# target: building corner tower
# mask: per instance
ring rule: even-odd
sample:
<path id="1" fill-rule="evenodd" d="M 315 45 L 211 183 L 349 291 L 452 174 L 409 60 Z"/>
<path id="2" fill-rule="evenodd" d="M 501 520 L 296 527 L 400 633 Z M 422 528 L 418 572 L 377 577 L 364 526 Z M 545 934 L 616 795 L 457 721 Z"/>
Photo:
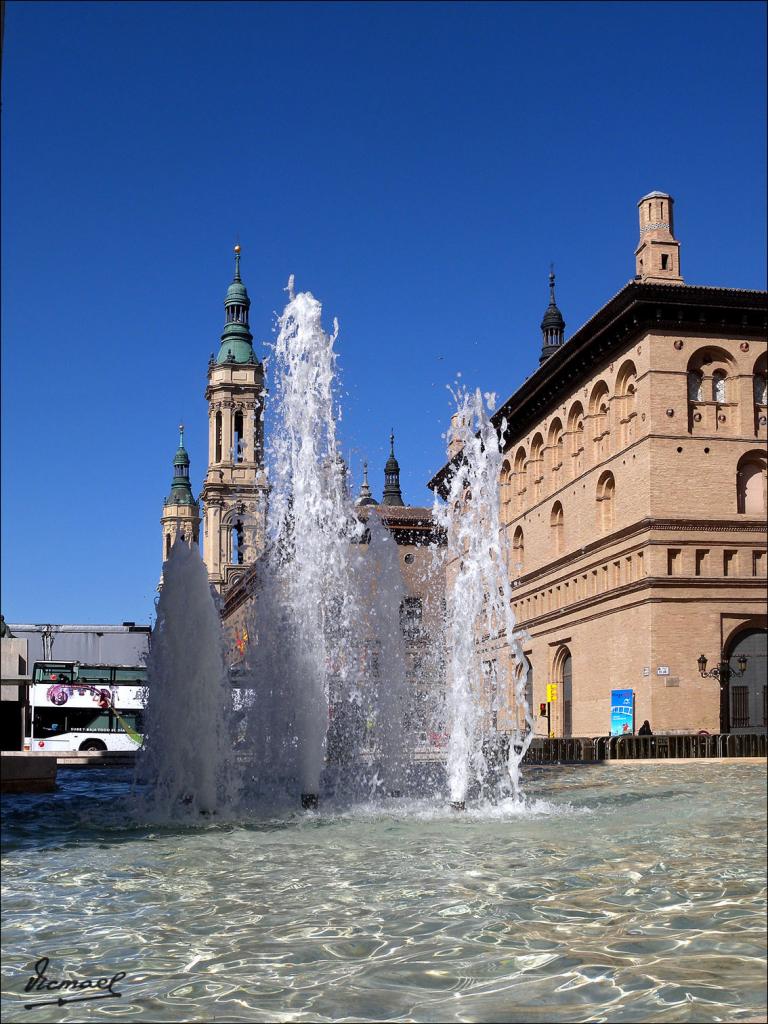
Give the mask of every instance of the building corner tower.
<path id="1" fill-rule="evenodd" d="M 234 278 L 225 296 L 225 325 L 218 354 L 210 357 L 206 393 L 209 415 L 209 447 L 208 468 L 201 496 L 204 509 L 204 559 L 211 583 L 220 594 L 242 577 L 246 567 L 254 562 L 263 549 L 265 532 L 267 493 L 263 454 L 263 413 L 265 392 L 263 367 L 254 352 L 249 324 L 250 299 L 240 276 L 240 248 L 236 245 Z"/>
<path id="2" fill-rule="evenodd" d="M 653 283 L 684 284 L 680 266 L 680 243 L 675 239 L 673 213 L 674 199 L 668 194 L 656 190 L 643 197 L 638 203 L 640 236 L 636 253 L 636 281 Z"/>
<path id="3" fill-rule="evenodd" d="M 184 445 L 184 426 L 179 425 L 179 446 L 173 461 L 174 474 L 169 495 L 164 501 L 161 520 L 163 553 L 163 563 L 169 558 L 172 546 L 178 538 L 190 545 L 199 543 L 199 528 L 200 522 L 199 507 L 193 496 L 189 476 L 190 459 Z M 161 572 L 159 588 L 162 588 L 163 578 Z"/>

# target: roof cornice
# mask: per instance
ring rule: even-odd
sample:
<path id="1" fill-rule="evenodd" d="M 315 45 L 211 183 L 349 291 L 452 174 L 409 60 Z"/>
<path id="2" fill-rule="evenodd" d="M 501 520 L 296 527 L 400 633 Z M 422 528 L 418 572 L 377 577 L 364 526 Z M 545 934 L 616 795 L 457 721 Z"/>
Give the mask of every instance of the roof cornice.
<path id="1" fill-rule="evenodd" d="M 714 327 L 720 330 L 727 329 L 737 336 L 753 337 L 764 334 L 768 325 L 768 293 L 764 291 L 630 281 L 602 307 L 557 350 L 501 405 L 492 418 L 499 430 L 503 419 L 507 421 L 504 437 L 505 448 L 516 437 L 524 435 L 532 424 L 546 415 L 547 411 L 561 402 L 565 391 L 571 392 L 600 364 L 618 349 L 649 328 L 672 331 L 703 332 Z M 450 472 L 460 457 L 460 453 L 439 470 L 428 483 L 428 487 L 445 496 Z"/>

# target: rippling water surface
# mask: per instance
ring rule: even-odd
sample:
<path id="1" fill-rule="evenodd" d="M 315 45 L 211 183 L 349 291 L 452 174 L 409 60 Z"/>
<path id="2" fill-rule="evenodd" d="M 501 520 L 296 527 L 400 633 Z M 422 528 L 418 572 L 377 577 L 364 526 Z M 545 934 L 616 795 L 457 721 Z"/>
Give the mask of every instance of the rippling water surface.
<path id="1" fill-rule="evenodd" d="M 765 1014 L 765 768 L 759 764 L 699 764 L 528 769 L 525 777 L 532 808 L 523 815 L 505 807 L 456 815 L 428 802 L 390 801 L 356 808 L 186 829 L 136 824 L 128 812 L 129 775 L 113 770 L 60 769 L 56 794 L 7 797 L 4 802 L 3 1020 L 68 1022 L 116 1018 L 132 1021 L 706 1021 L 758 1019 Z M 126 970 L 121 998 L 25 1011 L 23 986 L 40 956 L 50 957 L 50 977 L 96 977 Z"/>

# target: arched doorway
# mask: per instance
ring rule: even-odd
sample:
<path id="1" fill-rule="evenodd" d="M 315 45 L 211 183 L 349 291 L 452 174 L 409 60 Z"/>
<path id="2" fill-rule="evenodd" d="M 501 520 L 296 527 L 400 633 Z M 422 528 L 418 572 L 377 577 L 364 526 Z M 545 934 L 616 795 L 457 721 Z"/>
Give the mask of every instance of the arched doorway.
<path id="1" fill-rule="evenodd" d="M 752 628 L 738 634 L 731 643 L 725 653 L 732 667 L 736 668 L 740 655 L 748 658 L 745 675 L 731 677 L 728 696 L 730 727 L 731 733 L 766 733 L 766 701 L 768 696 L 766 682 L 768 671 L 768 630 L 759 628 Z"/>
<path id="2" fill-rule="evenodd" d="M 558 698 L 562 708 L 561 717 L 562 737 L 570 737 L 572 733 L 572 660 L 570 651 L 567 647 L 563 647 L 558 650 L 555 659 L 553 676 L 558 685 L 559 691 Z"/>
<path id="3" fill-rule="evenodd" d="M 567 737 L 572 736 L 572 659 L 570 653 L 567 653 L 562 665 L 563 683 L 563 735 Z"/>

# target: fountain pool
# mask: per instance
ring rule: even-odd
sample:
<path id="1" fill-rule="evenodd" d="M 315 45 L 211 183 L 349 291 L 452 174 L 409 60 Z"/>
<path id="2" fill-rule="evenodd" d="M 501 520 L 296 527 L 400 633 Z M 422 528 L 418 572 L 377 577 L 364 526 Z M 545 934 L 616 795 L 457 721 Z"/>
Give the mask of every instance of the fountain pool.
<path id="1" fill-rule="evenodd" d="M 526 769 L 527 808 L 509 801 L 457 815 L 432 801 L 386 800 L 306 813 L 184 828 L 136 824 L 131 816 L 130 772 L 60 769 L 56 794 L 8 796 L 4 801 L 4 877 L 3 1020 L 68 1021 L 120 1019 L 134 1021 L 711 1021 L 756 1019 L 765 1013 L 765 771 L 761 764 L 649 764 Z M 49 975 L 87 977 L 124 971 L 120 999 L 25 1011 L 23 986 L 41 956 L 50 958 Z"/>

